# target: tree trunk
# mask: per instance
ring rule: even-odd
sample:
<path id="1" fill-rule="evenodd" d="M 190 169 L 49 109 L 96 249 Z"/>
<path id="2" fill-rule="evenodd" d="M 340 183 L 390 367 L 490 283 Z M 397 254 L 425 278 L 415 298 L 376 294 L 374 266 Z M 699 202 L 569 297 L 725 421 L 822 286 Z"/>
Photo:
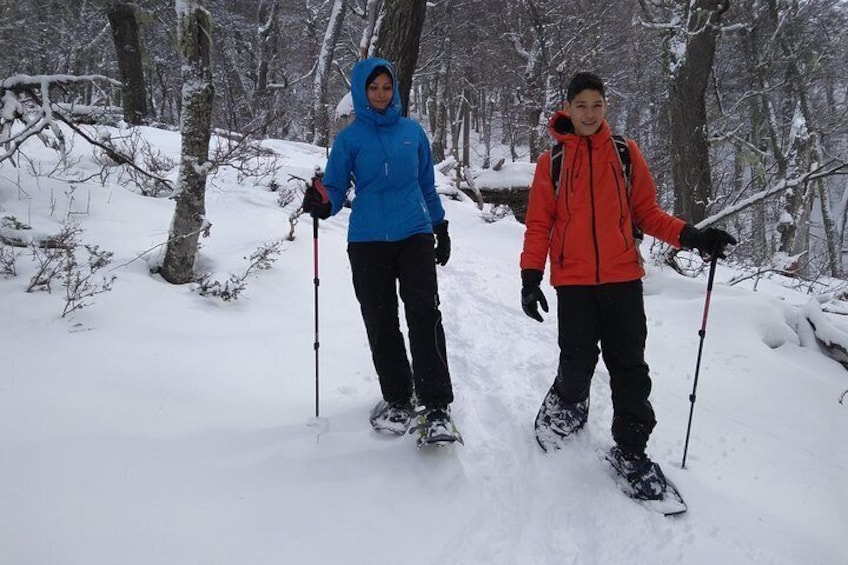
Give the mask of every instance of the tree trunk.
<path id="1" fill-rule="evenodd" d="M 675 196 L 674 211 L 676 215 L 695 224 L 706 217 L 707 205 L 712 195 L 712 187 L 709 152 L 705 95 L 713 64 L 721 14 L 727 9 L 728 3 L 721 0 L 684 0 L 688 8 L 686 28 L 678 31 L 681 36 L 673 38 L 672 45 L 679 45 L 683 50 L 675 61 L 673 54 L 669 90 L 669 118 L 671 127 L 672 169 Z"/>
<path id="2" fill-rule="evenodd" d="M 417 66 L 420 39 L 425 19 L 427 0 L 385 0 L 385 12 L 376 43 L 376 54 L 392 62 L 397 69 L 399 91 L 403 109 L 403 115 L 407 117 L 409 110 L 409 96 L 413 75 Z"/>
<path id="3" fill-rule="evenodd" d="M 472 127 L 471 118 L 470 92 L 467 88 L 463 93 L 462 106 L 462 161 L 461 163 L 462 167 L 468 167 L 470 164 L 470 132 Z"/>
<path id="4" fill-rule="evenodd" d="M 445 44 L 445 50 L 447 55 L 442 61 L 438 74 L 435 97 L 434 112 L 436 126 L 432 133 L 432 150 L 434 162 L 438 163 L 442 161 L 446 158 L 446 144 L 448 123 L 447 112 L 447 102 L 449 66 L 449 56 L 451 52 L 451 43 L 450 39 L 446 39 Z"/>
<path id="5" fill-rule="evenodd" d="M 146 88 L 142 63 L 142 52 L 134 5 L 127 3 L 110 3 L 107 8 L 107 15 L 111 29 L 119 70 L 123 84 L 122 95 L 124 118 L 129 124 L 138 125 L 142 123 L 147 114 Z"/>
<path id="6" fill-rule="evenodd" d="M 260 3 L 259 13 L 260 23 L 257 30 L 256 38 L 258 45 L 257 52 L 255 85 L 252 95 L 252 103 L 253 111 L 252 120 L 259 123 L 258 133 L 263 136 L 267 135 L 269 126 L 274 120 L 277 109 L 273 107 L 271 91 L 268 87 L 272 73 L 271 67 L 278 51 L 279 27 L 279 2 L 275 0 L 268 4 Z"/>
<path id="7" fill-rule="evenodd" d="M 211 16 L 204 6 L 202 0 L 176 0 L 180 51 L 183 57 L 182 74 L 183 81 L 181 127 L 182 141 L 178 191 L 175 198 L 176 204 L 161 274 L 164 279 L 173 284 L 183 284 L 194 280 L 194 266 L 200 233 L 209 229 L 205 215 L 205 193 L 213 98 L 214 94 L 211 67 Z"/>
<path id="8" fill-rule="evenodd" d="M 495 97 L 493 94 L 490 101 L 488 92 L 484 88 L 479 95 L 480 105 L 482 142 L 484 146 L 484 157 L 481 165 L 483 169 L 488 169 L 491 165 L 492 135 L 492 126 L 495 102 Z"/>
<path id="9" fill-rule="evenodd" d="M 367 0 L 365 10 L 366 23 L 364 27 L 360 42 L 360 58 L 365 58 L 369 56 L 372 51 L 372 42 L 374 38 L 374 34 L 377 27 L 377 21 L 380 8 L 380 0 Z"/>
<path id="10" fill-rule="evenodd" d="M 312 129 L 314 145 L 325 147 L 329 146 L 330 128 L 330 122 L 327 93 L 327 85 L 332 64 L 336 44 L 344 21 L 346 0 L 335 0 L 322 44 L 316 67 L 313 86 Z"/>

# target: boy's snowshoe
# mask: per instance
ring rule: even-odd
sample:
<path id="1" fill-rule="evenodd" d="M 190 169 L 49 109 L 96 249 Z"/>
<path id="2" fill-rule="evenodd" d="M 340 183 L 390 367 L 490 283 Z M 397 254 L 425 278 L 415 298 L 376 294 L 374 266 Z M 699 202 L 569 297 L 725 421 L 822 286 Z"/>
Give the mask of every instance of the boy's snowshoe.
<path id="1" fill-rule="evenodd" d="M 535 433 L 538 444 L 546 453 L 560 449 L 567 438 L 583 428 L 588 418 L 589 402 L 588 396 L 584 401 L 577 403 L 565 403 L 553 385 L 545 396 L 535 420 Z"/>
<path id="2" fill-rule="evenodd" d="M 646 454 L 633 454 L 622 451 L 618 446 L 614 446 L 603 456 L 610 465 L 616 476 L 616 481 L 623 492 L 647 508 L 668 516 L 682 513 L 686 511 L 687 507 L 676 487 L 668 480 L 658 464 L 652 461 Z"/>

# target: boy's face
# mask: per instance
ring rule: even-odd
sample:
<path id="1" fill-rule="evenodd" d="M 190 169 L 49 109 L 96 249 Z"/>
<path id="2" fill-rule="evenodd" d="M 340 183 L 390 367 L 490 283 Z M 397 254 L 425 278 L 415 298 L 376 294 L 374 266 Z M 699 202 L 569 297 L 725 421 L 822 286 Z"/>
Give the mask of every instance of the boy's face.
<path id="1" fill-rule="evenodd" d="M 573 100 L 565 102 L 564 108 L 570 116 L 576 134 L 582 136 L 590 136 L 597 132 L 601 125 L 604 119 L 606 110 L 606 101 L 599 91 L 589 89 L 585 89 L 578 93 Z"/>

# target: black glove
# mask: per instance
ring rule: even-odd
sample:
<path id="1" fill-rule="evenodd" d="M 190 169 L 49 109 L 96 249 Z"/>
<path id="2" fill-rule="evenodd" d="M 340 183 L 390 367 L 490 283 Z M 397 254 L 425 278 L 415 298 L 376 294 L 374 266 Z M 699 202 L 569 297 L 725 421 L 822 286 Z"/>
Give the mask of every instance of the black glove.
<path id="1" fill-rule="evenodd" d="M 451 242 L 448 233 L 448 221 L 445 220 L 433 226 L 433 230 L 436 237 L 435 258 L 436 264 L 443 266 L 448 262 L 451 252 Z"/>
<path id="2" fill-rule="evenodd" d="M 522 283 L 521 298 L 523 311 L 528 316 L 540 322 L 544 321 L 538 311 L 538 306 L 541 306 L 542 310 L 547 313 L 549 310 L 547 301 L 539 286 L 543 277 L 543 272 L 535 269 L 523 269 L 521 272 Z"/>
<path id="3" fill-rule="evenodd" d="M 313 218 L 325 219 L 330 216 L 332 207 L 328 194 L 323 184 L 321 175 L 316 175 L 310 181 L 306 183 L 306 190 L 303 197 L 302 206 L 303 211 L 310 214 Z"/>
<path id="4" fill-rule="evenodd" d="M 679 237 L 682 247 L 689 249 L 698 249 L 703 258 L 708 259 L 715 257 L 721 259 L 726 257 L 726 247 L 737 243 L 736 239 L 727 232 L 716 228 L 710 227 L 700 230 L 690 224 L 686 224 L 681 232 Z"/>

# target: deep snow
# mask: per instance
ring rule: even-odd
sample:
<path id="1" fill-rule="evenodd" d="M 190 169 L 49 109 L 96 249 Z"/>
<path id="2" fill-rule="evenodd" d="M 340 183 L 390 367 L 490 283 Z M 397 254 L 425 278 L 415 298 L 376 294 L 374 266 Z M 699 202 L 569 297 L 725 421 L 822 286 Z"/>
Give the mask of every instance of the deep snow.
<path id="1" fill-rule="evenodd" d="M 511 218 L 488 224 L 471 202 L 444 199 L 453 241 L 453 257 L 438 275 L 455 394 L 454 416 L 465 437 L 466 446 L 419 452 L 412 437 L 387 438 L 370 431 L 367 413 L 380 396 L 352 286 L 345 248 L 347 210 L 320 225 L 320 412 L 330 426 L 322 435 L 307 424 L 314 410 L 312 221 L 304 217 L 274 266 L 251 277 L 242 298 L 224 304 L 148 274 L 161 248 L 133 259 L 166 240 L 174 201 L 141 197 L 110 180 L 78 183 L 71 196 L 67 180 L 33 176 L 27 163 L 15 168 L 0 164 L 0 213 L 52 234 L 68 216 L 84 228 L 83 240 L 114 252 L 115 288 L 69 318 L 60 318 L 63 293 L 23 292 L 34 269 L 26 253 L 17 259 L 18 276 L 0 281 L 3 317 L 0 359 L 0 562 L 11 565 L 348 563 L 353 564 L 672 564 L 848 564 L 848 406 L 837 401 L 848 385 L 845 369 L 813 347 L 802 347 L 792 325 L 809 297 L 770 280 L 728 287 L 734 268 L 719 265 L 708 324 L 687 467 L 680 468 L 706 283 L 651 264 L 645 283 L 649 332 L 647 353 L 654 381 L 653 399 L 659 422 L 648 449 L 685 495 L 690 512 L 672 519 L 650 513 L 621 495 L 594 452 L 610 445 L 611 408 L 606 370 L 600 363 L 594 380 L 589 425 L 567 450 L 543 455 L 533 439 L 532 420 L 552 379 L 557 357 L 555 319 L 534 323 L 520 309 L 518 260 L 524 227 Z M 227 168 L 213 177 L 206 202 L 213 235 L 202 241 L 201 268 L 222 277 L 244 270 L 250 252 L 285 235 L 292 206 L 280 209 L 266 179 L 239 179 Z M 305 178 L 325 158 L 322 150 L 301 144 L 269 141 L 284 165 L 275 178 L 286 187 L 291 173 Z M 58 177 L 85 177 L 100 169 L 90 149 L 78 139 L 71 154 L 78 162 Z M 173 159 L 178 155 L 178 135 L 144 128 L 144 136 Z M 56 163 L 56 155 L 32 140 L 24 149 L 45 172 Z"/>

